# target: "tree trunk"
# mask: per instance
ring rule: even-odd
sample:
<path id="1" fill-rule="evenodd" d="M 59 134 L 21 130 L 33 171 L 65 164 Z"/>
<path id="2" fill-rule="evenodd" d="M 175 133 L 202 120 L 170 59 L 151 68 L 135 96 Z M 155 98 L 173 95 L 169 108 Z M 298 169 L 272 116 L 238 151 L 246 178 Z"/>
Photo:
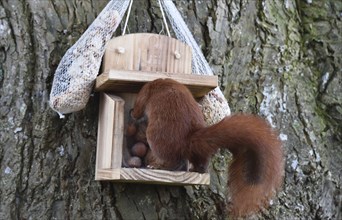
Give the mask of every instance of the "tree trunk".
<path id="1" fill-rule="evenodd" d="M 62 1 L 44 0 L 0 0 L 0 127 L 0 219 L 202 219 L 225 219 L 230 217 L 226 210 L 226 191 L 227 165 L 231 157 L 227 151 L 219 151 L 212 160 L 210 171 L 211 175 L 211 186 L 190 187 L 117 183 L 94 181 L 98 104 L 98 96 L 95 92 L 85 109 L 68 115 L 62 120 L 47 106 L 54 72 L 64 53 L 82 34 L 106 4 L 107 0 Z M 214 71 L 219 76 L 221 86 L 233 112 L 244 112 L 260 114 L 279 130 L 286 154 L 286 175 L 283 189 L 273 201 L 269 209 L 251 218 L 265 219 L 341 219 L 342 121 L 342 43 L 342 4 L 339 0 L 303 1 L 289 0 L 285 1 L 247 0 L 189 0 L 174 1 Z M 128 26 L 131 33 L 140 32 L 158 33 L 162 28 L 161 13 L 156 0 L 140 0 L 134 2 Z"/>

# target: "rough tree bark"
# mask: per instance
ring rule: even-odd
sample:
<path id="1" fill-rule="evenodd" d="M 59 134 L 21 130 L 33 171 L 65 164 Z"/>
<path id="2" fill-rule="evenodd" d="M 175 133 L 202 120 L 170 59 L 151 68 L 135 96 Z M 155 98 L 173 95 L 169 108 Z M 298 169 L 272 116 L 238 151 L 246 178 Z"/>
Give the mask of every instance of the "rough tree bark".
<path id="1" fill-rule="evenodd" d="M 123 184 L 94 181 L 98 102 L 98 94 L 93 95 L 86 109 L 69 115 L 61 121 L 48 105 L 48 98 L 55 69 L 64 53 L 79 37 L 109 0 L 67 0 L 63 1 L 45 0 L 0 0 L 0 178 L 0 219 L 225 219 L 229 217 L 225 211 L 226 175 L 230 156 L 228 152 L 220 152 L 213 158 L 210 171 L 212 184 L 208 187 L 177 187 L 135 184 Z M 301 0 L 272 1 L 264 0 L 187 0 L 174 1 L 202 49 L 216 74 L 220 76 L 220 82 L 233 112 L 248 112 L 262 115 L 280 131 L 286 154 L 286 176 L 283 190 L 273 202 L 271 208 L 251 218 L 270 219 L 341 219 L 342 122 L 342 56 L 342 3 L 338 0 L 305 1 Z M 139 0 L 133 6 L 129 27 L 130 32 L 160 32 L 162 21 L 157 1 Z"/>

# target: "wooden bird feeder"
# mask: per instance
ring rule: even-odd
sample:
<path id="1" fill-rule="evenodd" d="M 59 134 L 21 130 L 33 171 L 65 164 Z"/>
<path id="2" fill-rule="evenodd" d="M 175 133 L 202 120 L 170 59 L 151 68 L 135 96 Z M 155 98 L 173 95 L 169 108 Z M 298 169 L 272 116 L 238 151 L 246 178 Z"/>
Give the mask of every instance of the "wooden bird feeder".
<path id="1" fill-rule="evenodd" d="M 140 33 L 121 36 L 110 40 L 106 47 L 102 65 L 102 73 L 97 78 L 95 88 L 96 91 L 100 92 L 100 101 L 98 131 L 95 180 L 108 180 L 126 182 L 138 182 L 179 185 L 200 184 L 209 184 L 210 178 L 208 173 L 201 174 L 201 173 L 182 171 L 171 171 L 155 169 L 139 168 L 122 168 L 122 157 L 125 140 L 125 124 L 127 124 L 129 111 L 133 106 L 137 93 L 144 84 L 159 78 L 171 78 L 187 86 L 196 98 L 202 97 L 217 86 L 217 76 L 192 75 L 191 61 L 192 57 L 191 47 L 175 39 L 166 36 L 154 34 Z"/>

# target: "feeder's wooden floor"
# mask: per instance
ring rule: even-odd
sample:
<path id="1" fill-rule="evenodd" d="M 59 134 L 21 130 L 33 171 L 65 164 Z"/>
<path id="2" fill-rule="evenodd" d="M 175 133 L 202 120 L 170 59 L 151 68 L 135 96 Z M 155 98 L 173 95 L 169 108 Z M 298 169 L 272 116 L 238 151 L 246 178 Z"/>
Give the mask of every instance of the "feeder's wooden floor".
<path id="1" fill-rule="evenodd" d="M 145 83 L 152 81 L 159 78 L 170 78 L 175 80 L 187 86 L 194 96 L 196 98 L 202 97 L 212 90 L 218 86 L 218 77 L 216 76 L 201 75 L 187 74 L 182 74 L 150 72 L 133 71 L 123 70 L 116 70 L 112 69 L 106 72 L 99 75 L 96 80 L 95 90 L 103 92 L 124 92 L 137 93 Z"/>
<path id="2" fill-rule="evenodd" d="M 210 175 L 207 173 L 202 173 L 179 171 L 172 171 L 153 169 L 131 168 L 119 168 L 117 169 L 98 169 L 97 171 L 96 180 L 109 180 L 123 182 L 130 182 L 147 183 L 158 184 L 183 185 L 199 185 L 197 184 L 206 185 L 210 185 Z"/>

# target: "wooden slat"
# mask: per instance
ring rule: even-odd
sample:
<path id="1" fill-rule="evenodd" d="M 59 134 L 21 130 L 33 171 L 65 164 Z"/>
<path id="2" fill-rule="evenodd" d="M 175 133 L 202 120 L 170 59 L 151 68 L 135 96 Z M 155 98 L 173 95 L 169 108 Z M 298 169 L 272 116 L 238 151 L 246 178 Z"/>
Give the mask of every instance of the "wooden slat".
<path id="1" fill-rule="evenodd" d="M 101 93 L 100 100 L 99 116 L 98 127 L 97 148 L 96 161 L 96 170 L 107 168 L 120 168 L 122 160 L 122 149 L 124 125 L 124 100 L 117 96 L 111 95 L 105 93 Z M 97 171 L 94 178 L 97 179 Z"/>
<path id="2" fill-rule="evenodd" d="M 117 168 L 115 169 L 96 169 L 95 181 L 96 180 L 116 180 L 120 179 L 121 168 Z"/>
<path id="3" fill-rule="evenodd" d="M 96 180 L 110 180 L 124 182 L 136 182 L 143 183 L 158 184 L 183 185 L 199 184 L 206 185 L 210 185 L 210 177 L 208 173 L 204 173 L 204 174 L 192 172 L 178 171 L 172 171 L 152 169 L 125 168 L 119 169 L 100 169 Z M 117 174 L 120 173 L 120 175 Z"/>
<path id="4" fill-rule="evenodd" d="M 113 148 L 112 155 L 111 154 L 112 158 L 111 168 L 120 168 L 122 164 L 122 148 L 123 142 L 124 134 L 123 136 L 124 130 L 124 107 L 125 101 L 121 98 L 110 94 L 111 102 L 114 102 L 115 107 L 112 111 L 114 115 L 114 126 L 112 136 L 113 134 L 112 147 Z"/>
<path id="5" fill-rule="evenodd" d="M 97 77 L 96 82 L 95 89 L 96 91 L 127 92 L 137 93 L 145 83 L 152 81 L 159 78 L 170 78 L 175 80 L 187 86 L 192 93 L 196 97 L 202 97 L 210 91 L 218 86 L 218 77 L 216 76 L 201 75 L 185 74 L 174 74 L 170 73 L 148 72 L 132 71 L 122 70 L 116 70 L 112 69 L 108 72 L 103 73 Z"/>

